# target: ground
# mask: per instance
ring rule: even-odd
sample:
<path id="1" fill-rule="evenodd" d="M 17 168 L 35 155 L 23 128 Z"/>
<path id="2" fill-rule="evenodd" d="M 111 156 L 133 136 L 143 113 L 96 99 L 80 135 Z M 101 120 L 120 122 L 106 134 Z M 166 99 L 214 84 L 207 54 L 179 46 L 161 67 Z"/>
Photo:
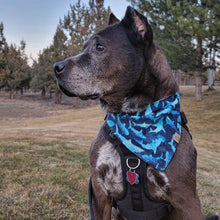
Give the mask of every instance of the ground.
<path id="1" fill-rule="evenodd" d="M 0 219 L 69 219 L 80 220 L 89 219 L 89 212 L 87 194 L 87 188 L 89 177 L 88 150 L 93 139 L 103 122 L 105 114 L 98 106 L 94 106 L 79 108 L 73 108 L 72 105 L 56 105 L 51 102 L 34 99 L 29 95 L 14 100 L 10 100 L 4 95 L 0 93 Z M 198 152 L 198 160 L 197 183 L 199 194 L 205 214 L 209 214 L 220 213 L 220 125 L 220 88 L 211 92 L 204 92 L 204 100 L 199 102 L 194 101 L 193 93 L 194 87 L 181 87 L 181 107 L 185 112 L 189 121 L 188 125 L 193 136 L 193 140 Z"/>

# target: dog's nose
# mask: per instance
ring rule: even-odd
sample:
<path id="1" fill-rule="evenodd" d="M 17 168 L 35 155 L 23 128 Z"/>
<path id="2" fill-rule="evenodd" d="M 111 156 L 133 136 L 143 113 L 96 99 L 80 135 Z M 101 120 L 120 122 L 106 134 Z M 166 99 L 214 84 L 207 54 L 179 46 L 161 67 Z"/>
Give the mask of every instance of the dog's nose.
<path id="1" fill-rule="evenodd" d="M 64 61 L 59 61 L 61 62 L 57 62 L 53 65 L 54 71 L 56 75 L 56 76 L 60 75 L 63 71 L 65 67 L 65 65 Z"/>

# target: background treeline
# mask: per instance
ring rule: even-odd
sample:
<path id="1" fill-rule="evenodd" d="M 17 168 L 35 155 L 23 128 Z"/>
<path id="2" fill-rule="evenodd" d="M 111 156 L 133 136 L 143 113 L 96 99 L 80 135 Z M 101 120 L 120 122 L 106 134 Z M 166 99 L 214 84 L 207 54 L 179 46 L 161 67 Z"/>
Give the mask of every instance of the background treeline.
<path id="1" fill-rule="evenodd" d="M 179 1 L 171 0 L 128 0 L 133 6 L 147 16 L 154 30 L 154 37 L 157 44 L 161 47 L 168 59 L 173 71 L 177 70 L 181 70 L 187 73 L 194 74 L 196 85 L 196 100 L 202 99 L 202 93 L 201 89 L 202 83 L 202 74 L 206 72 L 209 83 L 209 88 L 213 89 L 214 80 L 216 75 L 216 68 L 219 67 L 220 31 L 220 0 L 204 0 L 200 1 L 192 0 L 183 0 Z M 4 35 L 4 27 L 2 22 L 0 25 L 0 89 L 5 88 L 10 91 L 10 98 L 13 98 L 14 92 L 19 90 L 22 95 L 23 89 L 30 89 L 34 91 L 41 91 L 41 97 L 45 99 L 46 93 L 55 94 L 55 103 L 61 103 L 61 94 L 56 85 L 56 81 L 52 67 L 55 62 L 77 54 L 81 51 L 83 43 L 91 34 L 106 25 L 110 12 L 110 8 L 104 8 L 104 0 L 89 0 L 87 4 L 83 4 L 78 0 L 76 4 L 70 5 L 70 9 L 63 19 L 60 20 L 54 35 L 52 44 L 39 53 L 37 60 L 33 60 L 32 67 L 28 63 L 28 58 L 25 52 L 25 41 L 21 41 L 20 45 L 10 44 L 9 46 Z"/>

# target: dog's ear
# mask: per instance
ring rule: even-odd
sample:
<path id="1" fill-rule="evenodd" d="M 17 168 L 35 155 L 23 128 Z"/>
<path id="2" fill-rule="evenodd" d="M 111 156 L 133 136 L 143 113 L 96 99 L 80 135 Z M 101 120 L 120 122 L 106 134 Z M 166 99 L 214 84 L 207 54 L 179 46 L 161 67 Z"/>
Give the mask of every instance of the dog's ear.
<path id="1" fill-rule="evenodd" d="M 110 25 L 120 22 L 120 21 L 112 12 L 109 17 L 108 24 L 109 25 Z"/>
<path id="2" fill-rule="evenodd" d="M 134 33 L 133 37 L 136 37 L 138 41 L 144 41 L 144 42 L 148 41 L 149 44 L 152 44 L 153 40 L 153 32 L 151 27 L 149 23 L 148 22 L 147 18 L 138 12 L 133 8 L 129 6 L 128 5 L 126 12 L 124 19 L 123 19 L 122 23 L 124 23 L 127 28 L 128 28 L 130 33 Z"/>

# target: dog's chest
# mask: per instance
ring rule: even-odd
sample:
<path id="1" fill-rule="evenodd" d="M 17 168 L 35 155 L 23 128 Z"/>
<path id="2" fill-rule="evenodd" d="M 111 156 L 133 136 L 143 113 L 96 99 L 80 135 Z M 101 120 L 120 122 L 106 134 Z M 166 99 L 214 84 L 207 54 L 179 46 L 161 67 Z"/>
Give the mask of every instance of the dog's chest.
<path id="1" fill-rule="evenodd" d="M 96 163 L 95 171 L 97 175 L 97 181 L 99 185 L 105 194 L 110 196 L 114 198 L 122 197 L 124 191 L 123 178 L 125 178 L 122 172 L 120 155 L 114 146 L 110 142 L 106 141 L 99 149 L 97 158 Z M 151 195 L 156 198 L 161 199 L 166 195 L 169 190 L 169 181 L 165 173 L 157 170 L 150 166 L 147 166 L 146 173 L 146 177 L 148 184 L 149 189 L 152 193 Z"/>
<path id="2" fill-rule="evenodd" d="M 120 156 L 116 149 L 115 148 L 110 142 L 106 141 L 100 148 L 98 152 L 98 155 L 96 163 L 96 172 L 98 175 L 97 180 L 102 189 L 105 193 L 105 194 L 109 194 L 113 197 L 117 197 L 123 193 L 123 181 L 121 163 Z"/>

